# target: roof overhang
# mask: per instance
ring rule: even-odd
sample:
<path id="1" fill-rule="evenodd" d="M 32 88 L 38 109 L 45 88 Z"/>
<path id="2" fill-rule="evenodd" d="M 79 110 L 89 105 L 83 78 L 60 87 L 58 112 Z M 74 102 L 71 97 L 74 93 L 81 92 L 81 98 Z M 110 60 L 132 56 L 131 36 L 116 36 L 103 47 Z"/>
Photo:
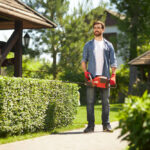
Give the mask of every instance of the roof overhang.
<path id="1" fill-rule="evenodd" d="M 150 65 L 150 51 L 148 51 L 143 54 L 137 57 L 129 62 L 127 63 L 130 65 Z"/>
<path id="2" fill-rule="evenodd" d="M 18 0 L 0 0 L 0 29 L 14 29 L 15 27 L 15 21 L 19 20 L 23 22 L 23 29 L 31 29 L 48 28 L 53 28 L 57 26 L 57 25 L 48 19 L 38 13 L 28 6 L 24 4 Z"/>

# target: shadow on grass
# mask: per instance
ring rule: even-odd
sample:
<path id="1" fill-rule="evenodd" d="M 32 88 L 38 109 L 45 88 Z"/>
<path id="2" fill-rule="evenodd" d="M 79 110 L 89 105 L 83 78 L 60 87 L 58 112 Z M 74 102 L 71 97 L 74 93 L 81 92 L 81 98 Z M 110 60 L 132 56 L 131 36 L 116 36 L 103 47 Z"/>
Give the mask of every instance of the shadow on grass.
<path id="1" fill-rule="evenodd" d="M 110 111 L 117 112 L 121 110 L 122 109 L 122 105 L 121 104 L 117 104 L 117 106 L 113 105 L 111 106 L 110 104 Z M 97 106 L 93 109 L 97 110 L 101 110 L 100 111 L 102 110 L 102 106 L 100 105 L 98 108 Z"/>
<path id="2" fill-rule="evenodd" d="M 119 111 L 123 108 L 119 107 L 115 107 L 117 108 L 110 108 L 110 111 L 118 112 Z"/>

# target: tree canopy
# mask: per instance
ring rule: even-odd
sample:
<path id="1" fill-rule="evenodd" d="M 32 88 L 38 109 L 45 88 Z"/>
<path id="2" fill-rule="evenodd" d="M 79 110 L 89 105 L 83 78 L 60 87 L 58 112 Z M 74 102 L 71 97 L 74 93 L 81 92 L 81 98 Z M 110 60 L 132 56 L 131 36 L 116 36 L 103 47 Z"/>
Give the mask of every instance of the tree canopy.
<path id="1" fill-rule="evenodd" d="M 119 24 L 119 28 L 126 34 L 125 37 L 124 41 L 129 41 L 129 46 L 125 46 L 128 47 L 128 51 L 129 52 L 125 51 L 124 55 L 128 54 L 129 56 L 128 60 L 130 60 L 136 57 L 143 52 L 141 49 L 143 45 L 147 44 L 147 41 L 150 37 L 150 1 L 148 0 L 137 0 L 139 1 L 132 0 L 134 1 L 128 0 L 111 0 L 112 3 L 116 5 L 116 8 L 120 14 L 124 15 L 126 17 L 122 20 L 120 20 Z"/>
<path id="2" fill-rule="evenodd" d="M 52 65 L 49 69 L 47 68 L 53 75 L 53 79 L 59 78 L 63 80 L 70 80 L 77 79 L 78 74 L 80 74 L 81 70 L 80 66 L 82 57 L 82 53 L 84 45 L 87 41 L 93 38 L 92 28 L 92 24 L 94 20 L 97 20 L 99 15 L 100 17 L 104 12 L 105 4 L 101 4 L 103 5 L 98 9 L 91 13 L 90 14 L 90 10 L 91 0 L 86 0 L 86 5 L 82 4 L 79 4 L 78 9 L 74 8 L 73 12 L 70 14 L 68 12 L 69 5 L 69 1 L 67 0 L 56 0 L 58 1 L 53 0 L 49 1 L 50 0 L 42 0 L 32 1 L 32 2 L 29 0 L 27 1 L 30 6 L 31 4 L 33 8 L 43 14 L 44 16 L 53 21 L 58 25 L 58 27 L 54 29 L 44 29 L 36 31 L 35 35 L 35 31 L 31 33 L 35 43 L 33 43 L 35 51 L 39 51 L 43 53 L 51 54 L 53 60 Z M 102 20 L 104 21 L 104 16 Z"/>

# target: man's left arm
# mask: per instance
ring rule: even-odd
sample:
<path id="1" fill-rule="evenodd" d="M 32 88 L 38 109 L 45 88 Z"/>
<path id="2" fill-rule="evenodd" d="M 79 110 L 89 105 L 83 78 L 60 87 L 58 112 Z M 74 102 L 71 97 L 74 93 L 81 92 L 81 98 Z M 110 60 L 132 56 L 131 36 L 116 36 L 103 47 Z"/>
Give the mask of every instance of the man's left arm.
<path id="1" fill-rule="evenodd" d="M 110 52 L 110 63 L 112 71 L 112 74 L 110 78 L 110 85 L 115 85 L 116 83 L 116 72 L 117 66 L 117 62 L 114 49 L 112 44 L 111 43 Z"/>
<path id="2" fill-rule="evenodd" d="M 116 70 L 117 68 L 116 67 L 112 67 L 111 70 L 112 70 L 112 74 L 116 74 Z"/>

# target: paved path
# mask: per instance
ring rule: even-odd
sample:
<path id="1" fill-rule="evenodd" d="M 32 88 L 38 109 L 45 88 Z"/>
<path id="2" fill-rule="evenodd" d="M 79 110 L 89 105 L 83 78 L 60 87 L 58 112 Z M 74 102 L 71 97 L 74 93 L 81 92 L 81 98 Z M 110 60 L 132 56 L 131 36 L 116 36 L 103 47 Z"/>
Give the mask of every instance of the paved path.
<path id="1" fill-rule="evenodd" d="M 83 133 L 83 129 L 80 129 L 66 132 L 62 133 L 49 135 L 27 140 L 11 143 L 0 145 L 0 150 L 125 150 L 127 143 L 126 141 L 119 141 L 121 140 L 117 138 L 120 133 L 120 130 L 116 130 L 112 133 L 110 133 L 102 132 L 102 126 L 100 125 L 96 125 L 94 133 Z M 114 129 L 118 124 L 117 122 L 114 122 L 112 123 L 111 124 Z"/>

